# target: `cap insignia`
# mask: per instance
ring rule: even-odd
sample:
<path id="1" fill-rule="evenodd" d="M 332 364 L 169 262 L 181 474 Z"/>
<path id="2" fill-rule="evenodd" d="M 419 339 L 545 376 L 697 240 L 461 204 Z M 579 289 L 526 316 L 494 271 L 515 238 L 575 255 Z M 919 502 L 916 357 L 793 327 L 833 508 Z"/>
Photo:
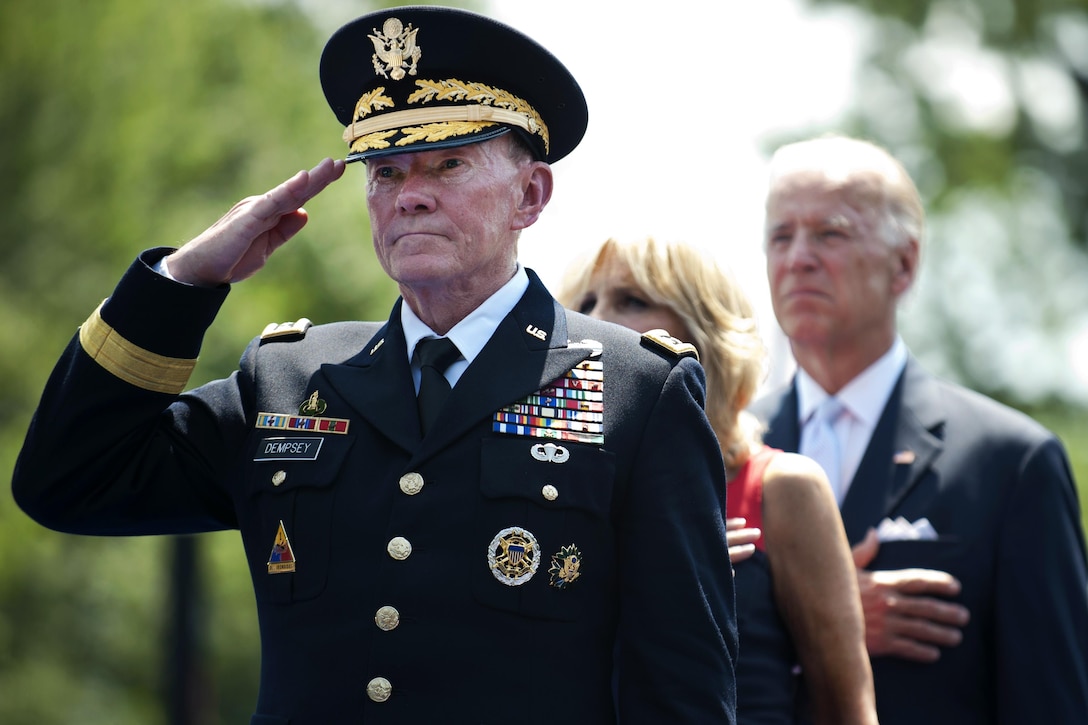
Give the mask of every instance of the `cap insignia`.
<path id="1" fill-rule="evenodd" d="M 402 80 L 406 74 L 416 75 L 416 66 L 422 54 L 421 48 L 416 45 L 416 29 L 410 24 L 405 28 L 399 19 L 390 17 L 384 21 L 382 32 L 373 29 L 374 35 L 369 35 L 376 53 L 372 56 L 375 71 L 378 75 L 395 80 Z"/>

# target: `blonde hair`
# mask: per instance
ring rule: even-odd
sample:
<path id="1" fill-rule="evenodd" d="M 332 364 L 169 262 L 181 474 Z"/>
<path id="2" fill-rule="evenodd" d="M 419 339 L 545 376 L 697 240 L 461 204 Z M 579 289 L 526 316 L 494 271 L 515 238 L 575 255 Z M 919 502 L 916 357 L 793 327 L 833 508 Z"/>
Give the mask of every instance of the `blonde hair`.
<path id="1" fill-rule="evenodd" d="M 626 265 L 639 289 L 653 303 L 668 308 L 680 318 L 694 339 L 689 340 L 697 349 L 707 377 L 707 415 L 717 435 L 727 466 L 738 467 L 746 461 L 752 445 L 759 441 L 760 431 L 755 419 L 744 411 L 756 392 L 763 375 L 766 351 L 757 327 L 751 303 L 730 274 L 711 257 L 692 245 L 681 243 L 663 243 L 647 238 L 633 242 L 605 241 L 590 257 L 587 263 L 570 267 L 561 283 L 558 299 L 565 307 L 576 309 L 589 289 L 593 276 L 610 259 Z"/>

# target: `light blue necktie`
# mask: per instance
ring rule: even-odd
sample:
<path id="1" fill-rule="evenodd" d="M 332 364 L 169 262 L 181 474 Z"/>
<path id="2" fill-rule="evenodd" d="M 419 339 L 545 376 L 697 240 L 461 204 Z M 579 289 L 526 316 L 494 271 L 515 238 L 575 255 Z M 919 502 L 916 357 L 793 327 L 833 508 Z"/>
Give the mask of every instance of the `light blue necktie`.
<path id="1" fill-rule="evenodd" d="M 846 411 L 845 406 L 836 398 L 829 396 L 814 412 L 803 430 L 801 452 L 819 463 L 826 473 L 837 500 L 841 506 L 843 495 L 842 466 L 842 444 L 834 428 L 835 424 Z"/>

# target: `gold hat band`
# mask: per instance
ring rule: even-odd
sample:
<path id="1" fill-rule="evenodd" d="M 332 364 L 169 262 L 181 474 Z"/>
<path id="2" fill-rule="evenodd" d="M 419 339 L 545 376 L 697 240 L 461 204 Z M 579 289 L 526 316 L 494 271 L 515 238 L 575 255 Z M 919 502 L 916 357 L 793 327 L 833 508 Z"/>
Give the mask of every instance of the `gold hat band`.
<path id="1" fill-rule="evenodd" d="M 539 135 L 544 139 L 545 148 L 549 147 L 547 130 L 532 122 L 526 114 L 485 105 L 463 105 L 413 109 L 391 112 L 353 123 L 345 128 L 342 139 L 349 144 L 361 137 L 371 133 L 428 123 L 443 122 L 487 122 L 508 124 Z"/>

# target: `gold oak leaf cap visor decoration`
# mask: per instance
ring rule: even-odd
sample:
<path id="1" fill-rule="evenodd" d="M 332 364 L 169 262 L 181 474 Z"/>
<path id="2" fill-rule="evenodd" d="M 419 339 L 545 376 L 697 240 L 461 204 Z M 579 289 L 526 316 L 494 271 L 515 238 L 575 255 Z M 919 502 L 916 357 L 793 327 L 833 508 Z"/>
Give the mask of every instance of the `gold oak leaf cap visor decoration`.
<path id="1" fill-rule="evenodd" d="M 458 9 L 432 6 L 395 7 L 365 15 L 339 28 L 328 41 L 321 56 L 320 75 L 324 95 L 337 118 L 345 127 L 343 138 L 349 145 L 348 162 L 384 155 L 458 146 L 488 140 L 513 130 L 526 140 L 538 159 L 553 163 L 570 153 L 583 138 L 588 120 L 586 101 L 577 82 L 563 64 L 546 49 L 516 29 L 482 15 Z"/>

